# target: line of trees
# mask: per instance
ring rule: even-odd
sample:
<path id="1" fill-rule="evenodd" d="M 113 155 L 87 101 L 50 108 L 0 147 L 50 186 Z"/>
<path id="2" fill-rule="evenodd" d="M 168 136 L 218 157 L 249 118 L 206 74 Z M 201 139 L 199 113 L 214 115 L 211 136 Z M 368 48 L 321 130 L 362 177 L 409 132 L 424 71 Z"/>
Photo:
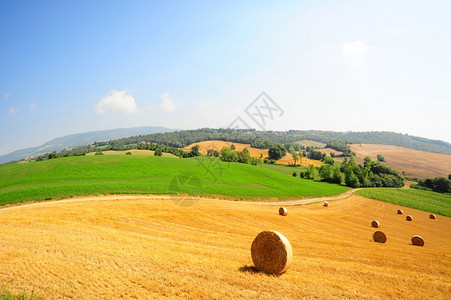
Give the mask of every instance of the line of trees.
<path id="1" fill-rule="evenodd" d="M 246 164 L 257 165 L 261 165 L 263 162 L 261 158 L 252 157 L 248 149 L 246 148 L 241 151 L 234 151 L 229 147 L 223 147 L 220 152 L 220 158 L 222 161 L 229 162 L 237 162 Z"/>
<path id="2" fill-rule="evenodd" d="M 372 161 L 371 157 L 366 157 L 364 161 L 364 165 L 357 164 L 353 155 L 350 159 L 346 158 L 340 167 L 329 164 L 326 164 L 318 168 L 312 165 L 304 172 L 299 173 L 301 178 L 314 179 L 319 177 L 321 181 L 340 184 L 345 183 L 345 185 L 353 188 L 366 187 L 400 187 L 404 186 L 404 178 L 396 171 L 384 165 L 377 161 Z"/>
<path id="3" fill-rule="evenodd" d="M 419 179 L 418 184 L 412 184 L 411 187 L 414 188 L 426 190 L 430 190 L 441 193 L 451 193 L 451 173 L 448 177 L 448 179 L 444 177 L 428 178 L 424 180 L 420 180 Z"/>

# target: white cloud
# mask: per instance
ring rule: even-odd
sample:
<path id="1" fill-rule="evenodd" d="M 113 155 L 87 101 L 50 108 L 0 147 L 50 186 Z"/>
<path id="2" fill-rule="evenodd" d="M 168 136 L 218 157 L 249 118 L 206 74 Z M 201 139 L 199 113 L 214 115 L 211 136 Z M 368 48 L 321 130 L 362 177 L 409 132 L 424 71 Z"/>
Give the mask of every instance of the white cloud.
<path id="1" fill-rule="evenodd" d="M 15 114 L 17 112 L 17 108 L 13 107 L 11 107 L 8 112 L 10 115 Z"/>
<path id="2" fill-rule="evenodd" d="M 8 99 L 10 96 L 10 94 L 8 93 L 4 93 L 3 96 L 4 99 Z"/>
<path id="3" fill-rule="evenodd" d="M 367 52 L 368 48 L 364 43 L 359 40 L 357 41 L 345 43 L 342 46 L 341 51 L 341 55 L 344 56 L 356 56 L 361 55 Z"/>
<path id="4" fill-rule="evenodd" d="M 125 114 L 132 114 L 137 113 L 142 111 L 137 105 L 134 98 L 132 94 L 127 94 L 127 90 L 118 91 L 112 90 L 105 96 L 101 100 L 95 107 L 95 112 L 98 114 L 103 114 L 109 111 L 114 112 Z"/>
<path id="5" fill-rule="evenodd" d="M 30 111 L 34 111 L 35 110 L 37 105 L 35 104 L 37 103 L 30 103 L 29 105 L 29 109 Z"/>
<path id="6" fill-rule="evenodd" d="M 172 111 L 180 107 L 180 106 L 176 104 L 177 100 L 170 97 L 169 93 L 165 93 L 161 95 L 162 100 L 161 104 L 161 108 L 165 111 Z"/>

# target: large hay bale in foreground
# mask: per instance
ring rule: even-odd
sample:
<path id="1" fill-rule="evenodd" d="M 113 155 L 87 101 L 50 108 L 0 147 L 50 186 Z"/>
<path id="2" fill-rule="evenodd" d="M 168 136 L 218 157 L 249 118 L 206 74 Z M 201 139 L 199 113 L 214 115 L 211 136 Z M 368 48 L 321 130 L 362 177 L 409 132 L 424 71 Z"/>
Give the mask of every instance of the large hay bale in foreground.
<path id="1" fill-rule="evenodd" d="M 414 218 L 410 215 L 407 215 L 406 218 L 407 221 L 412 221 L 413 219 Z"/>
<path id="2" fill-rule="evenodd" d="M 279 214 L 283 216 L 286 216 L 287 214 L 287 209 L 284 207 L 280 207 L 279 210 Z"/>
<path id="3" fill-rule="evenodd" d="M 387 239 L 385 234 L 381 231 L 377 231 L 373 233 L 373 240 L 376 242 L 381 243 L 385 243 Z"/>
<path id="4" fill-rule="evenodd" d="M 400 209 L 398 209 L 397 211 L 397 215 L 398 214 L 402 215 L 403 213 L 404 212 Z"/>
<path id="5" fill-rule="evenodd" d="M 280 233 L 276 231 L 263 231 L 258 234 L 254 240 L 251 247 L 251 254 L 253 263 L 258 270 L 271 274 L 280 274 L 286 271 L 291 266 L 293 254 L 290 242 Z"/>
<path id="6" fill-rule="evenodd" d="M 328 207 L 328 201 L 324 201 L 323 206 Z"/>
<path id="7" fill-rule="evenodd" d="M 436 215 L 434 214 L 430 214 L 429 218 L 430 216 L 430 219 L 436 219 Z"/>
<path id="8" fill-rule="evenodd" d="M 424 240 L 421 236 L 417 235 L 414 235 L 411 239 L 412 244 L 418 246 L 424 246 Z"/>
<path id="9" fill-rule="evenodd" d="M 380 224 L 379 223 L 378 221 L 374 220 L 371 222 L 371 226 L 375 228 L 378 228 Z"/>

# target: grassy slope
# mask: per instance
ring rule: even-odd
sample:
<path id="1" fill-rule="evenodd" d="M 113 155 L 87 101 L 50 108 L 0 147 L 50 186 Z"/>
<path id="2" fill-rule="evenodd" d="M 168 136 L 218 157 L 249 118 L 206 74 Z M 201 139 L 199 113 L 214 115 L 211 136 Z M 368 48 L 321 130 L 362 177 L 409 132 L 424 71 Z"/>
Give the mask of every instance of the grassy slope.
<path id="1" fill-rule="evenodd" d="M 413 208 L 436 213 L 446 216 L 451 217 L 451 195 L 447 194 L 442 194 L 433 192 L 414 189 L 369 188 L 357 191 L 356 194 L 366 197 L 378 200 Z"/>
<path id="2" fill-rule="evenodd" d="M 21 164 L 13 164 L 0 166 L 0 205 L 12 203 L 68 197 L 82 195 L 136 193 L 157 194 L 175 193 L 167 188 L 174 177 L 181 173 L 198 176 L 202 185 L 203 195 L 213 196 L 218 195 L 235 198 L 246 199 L 292 198 L 334 195 L 347 191 L 347 187 L 294 178 L 264 168 L 235 163 L 228 164 L 221 162 L 211 165 L 210 169 L 217 177 L 217 182 L 205 170 L 196 159 L 184 159 L 165 157 L 143 156 L 103 156 L 70 157 L 44 161 Z M 215 167 L 220 166 L 224 169 L 221 176 Z M 203 165 L 207 166 L 210 161 L 206 160 Z"/>

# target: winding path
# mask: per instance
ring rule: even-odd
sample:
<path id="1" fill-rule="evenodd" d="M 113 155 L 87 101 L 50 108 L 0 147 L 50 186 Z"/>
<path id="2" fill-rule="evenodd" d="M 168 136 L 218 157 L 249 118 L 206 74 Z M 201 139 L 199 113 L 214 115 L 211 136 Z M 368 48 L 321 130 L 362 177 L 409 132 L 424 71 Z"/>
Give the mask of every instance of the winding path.
<path id="1" fill-rule="evenodd" d="M 301 199 L 278 201 L 252 201 L 230 200 L 201 197 L 180 196 L 166 195 L 116 195 L 94 196 L 85 196 L 68 199 L 56 200 L 49 200 L 40 202 L 28 203 L 0 207 L 1 210 L 12 209 L 25 206 L 28 207 L 34 206 L 49 205 L 57 203 L 85 202 L 94 201 L 104 201 L 127 200 L 149 200 L 156 199 L 176 201 L 193 201 L 192 205 L 199 200 L 206 201 L 217 201 L 239 203 L 255 205 L 272 206 L 291 206 L 304 205 L 317 202 L 326 201 L 342 200 L 347 198 L 354 194 L 358 189 L 351 189 L 341 194 L 327 197 L 305 198 Z"/>

